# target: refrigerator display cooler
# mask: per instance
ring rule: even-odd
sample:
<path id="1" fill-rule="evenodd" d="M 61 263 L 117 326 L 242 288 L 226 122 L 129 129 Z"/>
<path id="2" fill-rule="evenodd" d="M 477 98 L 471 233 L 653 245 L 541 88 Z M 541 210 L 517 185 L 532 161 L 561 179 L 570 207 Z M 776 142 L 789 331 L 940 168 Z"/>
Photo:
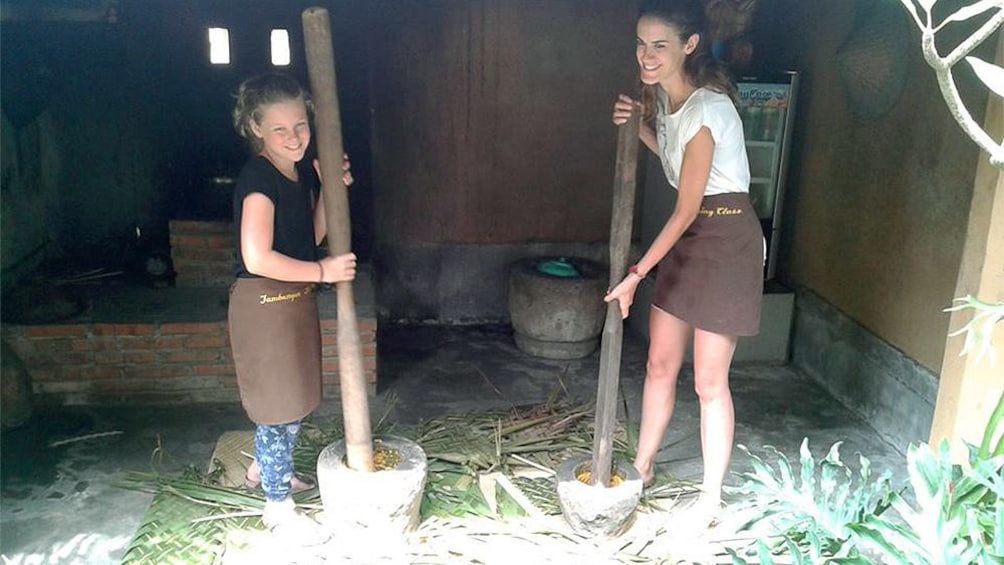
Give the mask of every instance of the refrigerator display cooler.
<path id="1" fill-rule="evenodd" d="M 760 220 L 767 246 L 765 269 L 765 279 L 770 281 L 775 275 L 781 226 L 782 209 L 798 81 L 798 74 L 793 71 L 759 77 L 744 77 L 737 82 L 740 99 L 739 113 L 742 120 L 751 174 L 750 197 Z"/>

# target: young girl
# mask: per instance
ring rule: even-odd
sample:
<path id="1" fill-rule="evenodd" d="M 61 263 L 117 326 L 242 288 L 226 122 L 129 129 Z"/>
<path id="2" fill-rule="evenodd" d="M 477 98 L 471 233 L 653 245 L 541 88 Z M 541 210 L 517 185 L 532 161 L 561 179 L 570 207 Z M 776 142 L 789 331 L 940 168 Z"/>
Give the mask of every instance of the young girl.
<path id="1" fill-rule="evenodd" d="M 734 415 L 728 375 L 738 336 L 758 334 L 763 277 L 764 245 L 760 225 L 748 196 L 750 176 L 742 127 L 735 105 L 735 89 L 724 69 L 710 56 L 701 1 L 654 1 L 643 8 L 637 24 L 637 58 L 642 82 L 645 119 L 639 135 L 641 141 L 660 158 L 668 181 L 678 190 L 676 208 L 648 250 L 604 300 L 618 300 L 625 318 L 639 283 L 658 265 L 654 298 L 650 316 L 650 340 L 637 455 L 634 464 L 648 485 L 654 480 L 654 460 L 673 412 L 677 380 L 689 337 L 693 337 L 695 386 L 700 402 L 700 426 L 704 471 L 701 495 L 693 508 L 702 527 L 713 521 L 721 503 L 722 486 L 733 447 Z M 614 106 L 613 123 L 624 124 L 640 103 L 622 95 Z"/>
<path id="2" fill-rule="evenodd" d="M 354 280 L 357 260 L 353 254 L 318 259 L 316 248 L 327 232 L 318 174 L 301 161 L 310 142 L 309 97 L 295 80 L 280 74 L 267 74 L 246 80 L 239 89 L 233 118 L 237 132 L 248 141 L 253 155 L 239 175 L 233 199 L 234 224 L 237 231 L 238 257 L 237 278 L 230 291 L 229 316 L 230 338 L 242 403 L 250 419 L 256 423 L 255 445 L 256 459 L 248 469 L 248 483 L 255 486 L 260 482 L 267 498 L 262 521 L 273 531 L 296 536 L 301 543 L 321 543 L 328 537 L 316 523 L 296 511 L 291 493 L 313 487 L 295 476 L 292 456 L 302 419 L 317 407 L 322 399 L 320 329 L 315 293 L 316 284 Z M 345 161 L 343 175 L 346 186 L 353 181 Z"/>

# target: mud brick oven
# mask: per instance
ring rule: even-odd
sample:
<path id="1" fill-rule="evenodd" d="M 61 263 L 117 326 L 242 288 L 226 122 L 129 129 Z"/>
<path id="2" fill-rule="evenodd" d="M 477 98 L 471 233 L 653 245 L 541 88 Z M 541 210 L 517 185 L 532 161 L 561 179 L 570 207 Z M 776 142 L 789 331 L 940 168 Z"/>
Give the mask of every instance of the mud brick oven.
<path id="1" fill-rule="evenodd" d="M 170 223 L 172 256 L 177 275 L 175 287 L 160 289 L 113 286 L 88 290 L 89 308 L 82 314 L 60 323 L 36 325 L 3 324 L 2 335 L 31 374 L 34 402 L 68 404 L 225 402 L 238 400 L 233 363 L 229 348 L 226 315 L 227 294 L 232 275 L 234 244 L 230 223 L 203 221 L 174 221 Z M 357 280 L 355 290 L 365 373 L 371 394 L 375 392 L 377 380 L 376 345 L 376 321 L 371 277 L 364 269 Z M 326 399 L 338 396 L 338 368 L 335 297 L 332 289 L 319 294 L 322 333 L 324 389 Z"/>

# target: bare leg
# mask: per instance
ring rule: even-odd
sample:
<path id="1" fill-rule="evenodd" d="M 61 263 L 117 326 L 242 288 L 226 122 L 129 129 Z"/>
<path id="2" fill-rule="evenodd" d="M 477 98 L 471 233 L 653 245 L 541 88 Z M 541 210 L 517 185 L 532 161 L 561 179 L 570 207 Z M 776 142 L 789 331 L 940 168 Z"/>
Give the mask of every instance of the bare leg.
<path id="1" fill-rule="evenodd" d="M 662 443 L 663 437 L 672 415 L 675 403 L 677 379 L 682 363 L 691 327 L 685 322 L 666 312 L 653 307 L 650 314 L 650 342 L 647 365 L 647 371 L 643 390 L 642 413 L 639 435 L 639 443 L 634 465 L 641 475 L 644 483 L 649 483 L 654 477 L 654 460 Z"/>
<path id="2" fill-rule="evenodd" d="M 700 401 L 700 413 L 702 450 L 704 463 L 704 475 L 702 488 L 704 501 L 715 506 L 720 504 L 722 486 L 732 453 L 734 433 L 734 408 L 728 381 L 729 370 L 737 342 L 737 336 L 717 334 L 697 329 L 694 335 L 694 358 L 695 388 Z"/>

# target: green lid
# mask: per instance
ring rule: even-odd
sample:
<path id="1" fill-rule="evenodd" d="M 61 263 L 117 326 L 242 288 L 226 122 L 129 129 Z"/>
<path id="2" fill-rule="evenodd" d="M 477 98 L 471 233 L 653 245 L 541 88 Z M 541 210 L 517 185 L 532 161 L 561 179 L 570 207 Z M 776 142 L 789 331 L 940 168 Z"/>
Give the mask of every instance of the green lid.
<path id="1" fill-rule="evenodd" d="M 552 276 L 562 278 L 581 278 L 581 275 L 575 267 L 564 258 L 542 262 L 537 265 L 537 271 Z"/>

